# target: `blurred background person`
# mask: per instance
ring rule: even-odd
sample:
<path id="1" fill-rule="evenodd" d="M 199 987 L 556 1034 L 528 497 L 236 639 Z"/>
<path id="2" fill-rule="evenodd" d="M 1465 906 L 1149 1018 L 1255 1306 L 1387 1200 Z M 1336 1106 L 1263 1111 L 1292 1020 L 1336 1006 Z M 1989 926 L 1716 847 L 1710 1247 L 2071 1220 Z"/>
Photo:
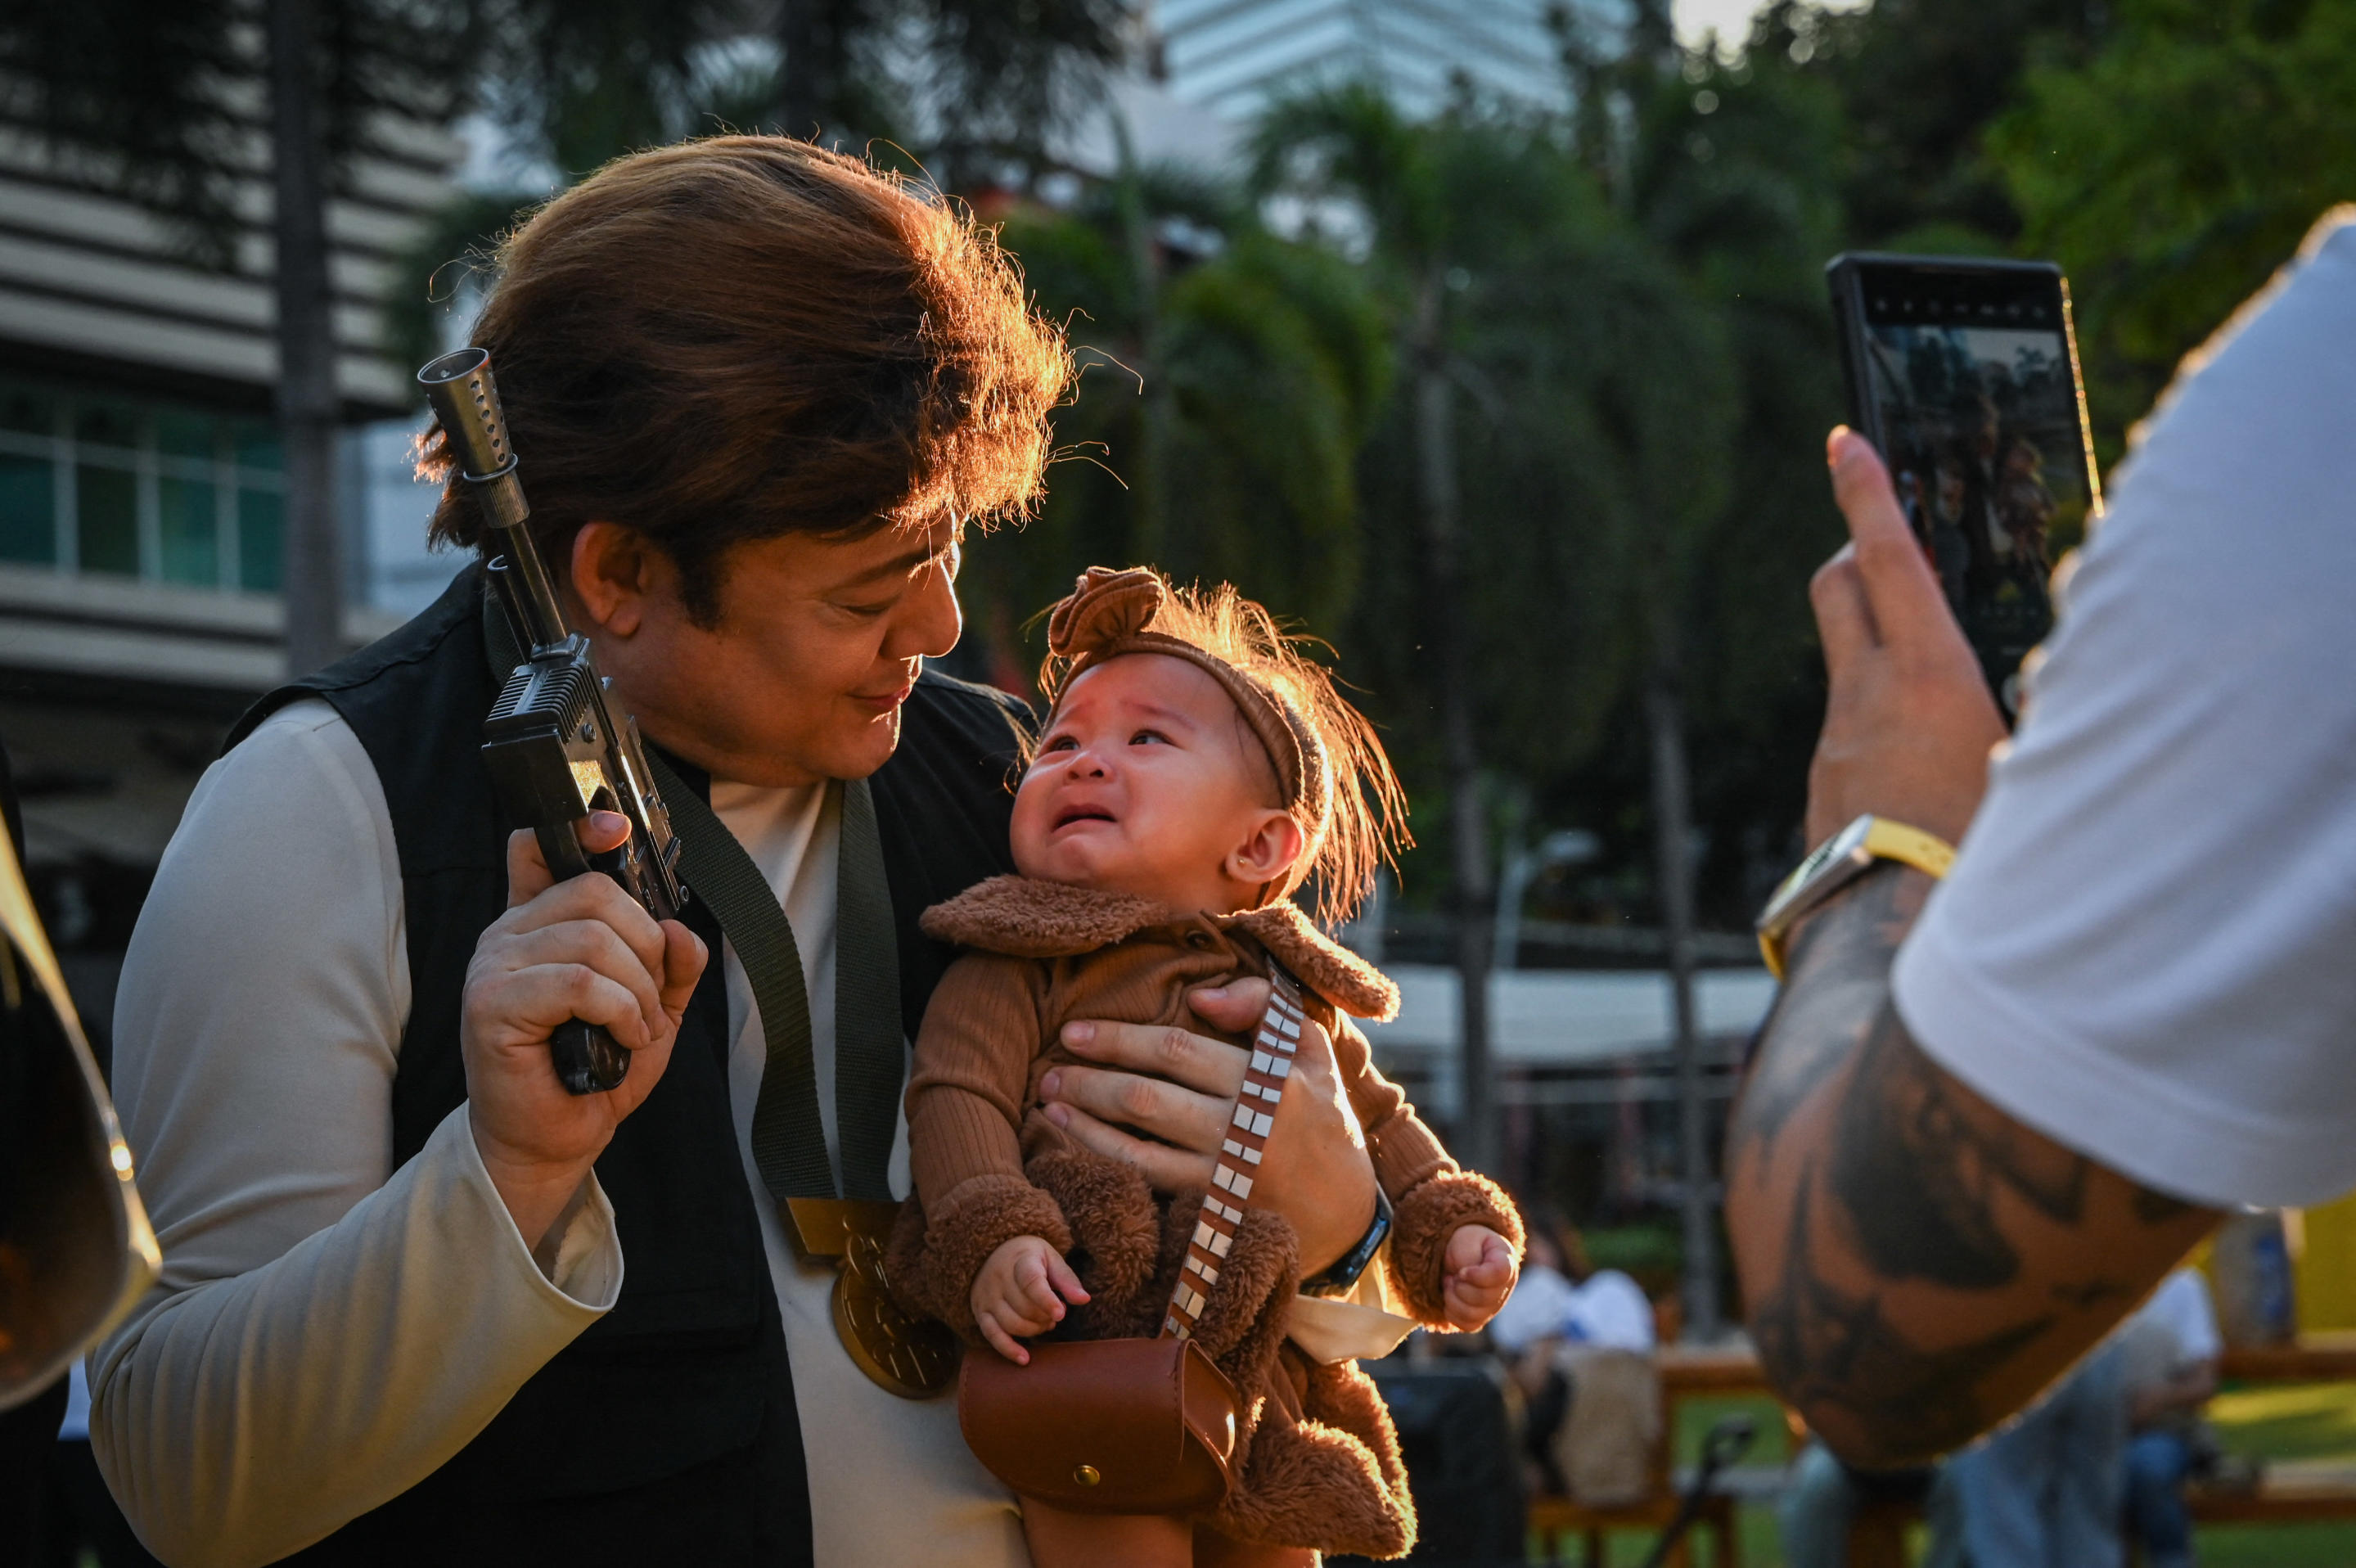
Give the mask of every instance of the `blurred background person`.
<path id="1" fill-rule="evenodd" d="M 1657 1346 L 1654 1307 L 1634 1278 L 1619 1270 L 1593 1268 L 1579 1231 L 1558 1209 L 1540 1208 L 1527 1218 L 1529 1240 L 1523 1273 L 1508 1302 L 1486 1329 L 1523 1397 L 1522 1446 L 1531 1490 L 1556 1496 L 1572 1492 L 1558 1449 L 1576 1402 L 1578 1366 L 1597 1352 L 1617 1351 L 1648 1358 Z M 1586 1423 L 1608 1428 L 1597 1440 L 1614 1446 L 1608 1427 L 1625 1424 L 1635 1436 L 1644 1423 L 1590 1411 Z M 1645 1395 L 1638 1389 L 1631 1396 L 1641 1404 Z"/>
<path id="2" fill-rule="evenodd" d="M 2189 1266 L 2172 1273 L 2119 1333 L 2129 1434 L 2125 1457 L 2126 1517 L 2129 1539 L 2141 1551 L 2147 1568 L 2189 1568 L 2194 1560 L 2191 1526 L 2184 1495 L 2186 1481 L 2214 1465 L 2218 1448 L 2201 1413 L 2216 1391 L 2222 1344 L 2205 1278 Z"/>
<path id="3" fill-rule="evenodd" d="M 2122 1348 L 2115 1337 L 2089 1355 L 2038 1403 L 2015 1421 L 1945 1462 L 1930 1500 L 1935 1554 L 1978 1568 L 2117 1568 L 2123 1560 L 2122 1519 L 2127 1423 Z"/>

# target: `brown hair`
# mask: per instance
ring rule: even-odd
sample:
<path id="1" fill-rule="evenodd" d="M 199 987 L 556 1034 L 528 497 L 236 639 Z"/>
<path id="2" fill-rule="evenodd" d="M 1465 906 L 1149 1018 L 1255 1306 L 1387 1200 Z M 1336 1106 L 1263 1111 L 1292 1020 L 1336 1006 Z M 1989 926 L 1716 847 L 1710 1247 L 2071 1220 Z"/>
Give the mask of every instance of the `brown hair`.
<path id="1" fill-rule="evenodd" d="M 538 542 L 561 574 L 578 528 L 595 518 L 635 528 L 679 564 L 689 613 L 707 625 L 717 613 L 717 561 L 731 545 L 794 531 L 848 532 L 929 521 L 948 508 L 981 525 L 1024 510 L 1037 495 L 1047 446 L 1046 415 L 1071 380 L 1064 338 L 1029 306 L 1015 266 L 964 212 L 861 161 L 786 137 L 730 134 L 619 158 L 549 202 L 498 247 L 498 275 L 473 338 L 492 355 Z M 463 486 L 449 486 L 432 520 L 434 541 L 477 546 L 485 528 Z M 438 428 L 421 442 L 420 473 L 446 480 L 452 454 Z"/>
<path id="2" fill-rule="evenodd" d="M 1313 918 L 1327 926 L 1351 918 L 1372 890 L 1379 868 L 1412 844 L 1403 791 L 1372 725 L 1341 695 L 1330 672 L 1311 655 L 1323 642 L 1284 630 L 1265 608 L 1224 582 L 1213 589 L 1176 587 L 1150 568 L 1091 568 L 1051 613 L 1050 651 L 1041 669 L 1040 689 L 1055 703 L 1077 674 L 1099 661 L 1139 652 L 1207 656 L 1211 671 L 1237 702 L 1248 748 L 1267 760 L 1275 804 L 1290 811 L 1305 834 L 1305 854 L 1278 894 L 1315 879 Z"/>

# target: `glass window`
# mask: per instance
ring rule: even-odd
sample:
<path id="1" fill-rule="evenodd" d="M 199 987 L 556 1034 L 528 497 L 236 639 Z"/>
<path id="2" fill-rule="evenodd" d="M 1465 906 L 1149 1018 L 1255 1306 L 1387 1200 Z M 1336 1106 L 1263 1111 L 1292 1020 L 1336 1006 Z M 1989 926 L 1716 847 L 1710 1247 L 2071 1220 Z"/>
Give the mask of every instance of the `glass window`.
<path id="1" fill-rule="evenodd" d="M 53 466 L 50 461 L 0 454 L 0 561 L 50 564 L 55 554 L 54 481 Z"/>
<path id="2" fill-rule="evenodd" d="M 241 467 L 276 472 L 283 467 L 282 450 L 276 426 L 269 421 L 244 419 L 234 422 L 233 430 L 235 461 Z"/>
<path id="3" fill-rule="evenodd" d="M 136 411 L 126 405 L 110 403 L 82 402 L 76 405 L 73 434 L 80 442 L 135 449 L 140 444 L 140 421 Z"/>
<path id="4" fill-rule="evenodd" d="M 129 470 L 85 464 L 77 468 L 79 563 L 81 571 L 136 575 L 139 572 L 136 476 Z"/>
<path id="5" fill-rule="evenodd" d="M 165 455 L 212 460 L 217 456 L 218 422 L 209 416 L 180 410 L 162 409 L 155 416 L 157 449 Z"/>
<path id="6" fill-rule="evenodd" d="M 159 480 L 161 574 L 165 581 L 213 587 L 220 583 L 215 486 L 167 478 Z"/>
<path id="7" fill-rule="evenodd" d="M 239 585 L 250 591 L 275 592 L 281 585 L 283 499 L 277 493 L 242 488 L 239 492 Z"/>
<path id="8" fill-rule="evenodd" d="M 47 398 L 22 388 L 0 386 L 0 428 L 35 435 L 50 435 L 54 434 L 54 411 L 52 403 Z"/>

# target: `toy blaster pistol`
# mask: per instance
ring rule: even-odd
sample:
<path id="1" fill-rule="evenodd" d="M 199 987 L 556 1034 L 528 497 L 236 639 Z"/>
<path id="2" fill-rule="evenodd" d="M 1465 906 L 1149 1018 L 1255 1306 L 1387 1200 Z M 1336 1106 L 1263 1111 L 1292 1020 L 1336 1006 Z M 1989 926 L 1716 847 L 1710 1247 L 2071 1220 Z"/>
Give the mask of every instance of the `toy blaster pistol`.
<path id="1" fill-rule="evenodd" d="M 487 573 L 523 660 L 509 675 L 485 723 L 483 755 L 510 820 L 531 828 L 550 871 L 560 882 L 594 870 L 608 875 L 658 920 L 678 918 L 688 898 L 674 870 L 680 848 L 651 777 L 633 717 L 616 714 L 585 638 L 566 628 L 547 568 L 524 522 L 529 515 L 486 349 L 471 347 L 433 360 L 417 375 L 491 530 L 484 548 Z M 605 1028 L 573 1018 L 554 1031 L 550 1043 L 556 1074 L 567 1091 L 578 1095 L 612 1090 L 624 1080 L 631 1055 Z M 631 836 L 620 849 L 591 856 L 579 844 L 574 827 L 593 810 L 619 811 L 630 820 Z"/>

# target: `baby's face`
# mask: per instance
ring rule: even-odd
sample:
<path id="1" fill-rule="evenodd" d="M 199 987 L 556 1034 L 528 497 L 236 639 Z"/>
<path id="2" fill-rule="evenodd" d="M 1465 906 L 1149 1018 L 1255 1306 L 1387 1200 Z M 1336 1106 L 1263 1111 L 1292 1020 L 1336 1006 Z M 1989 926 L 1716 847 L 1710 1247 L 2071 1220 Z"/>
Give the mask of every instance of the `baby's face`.
<path id="1" fill-rule="evenodd" d="M 1139 896 L 1183 908 L 1227 912 L 1253 906 L 1262 884 L 1284 875 L 1300 851 L 1300 833 L 1283 811 L 1272 806 L 1273 769 L 1232 700 L 1213 676 L 1181 658 L 1131 653 L 1090 669 L 1070 685 L 1019 789 L 1012 814 L 1012 846 L 1017 867 L 1033 878 Z"/>

